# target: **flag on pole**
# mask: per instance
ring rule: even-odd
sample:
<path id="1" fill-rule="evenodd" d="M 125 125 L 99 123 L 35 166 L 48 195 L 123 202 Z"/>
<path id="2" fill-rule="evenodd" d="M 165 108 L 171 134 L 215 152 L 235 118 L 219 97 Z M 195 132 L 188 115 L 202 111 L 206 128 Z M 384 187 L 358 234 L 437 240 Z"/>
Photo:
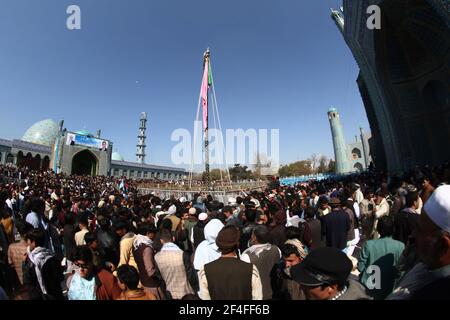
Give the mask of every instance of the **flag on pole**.
<path id="1" fill-rule="evenodd" d="M 205 61 L 204 70 L 202 83 L 201 90 L 202 112 L 203 112 L 203 127 L 205 131 L 207 128 L 208 108 L 208 95 L 209 75 L 209 61 L 207 60 Z"/>

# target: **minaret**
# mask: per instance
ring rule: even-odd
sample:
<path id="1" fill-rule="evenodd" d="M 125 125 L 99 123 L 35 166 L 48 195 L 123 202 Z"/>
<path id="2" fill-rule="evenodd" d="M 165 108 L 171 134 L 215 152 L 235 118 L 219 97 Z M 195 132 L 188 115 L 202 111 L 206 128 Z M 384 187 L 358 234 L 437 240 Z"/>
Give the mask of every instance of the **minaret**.
<path id="1" fill-rule="evenodd" d="M 344 33 L 345 22 L 344 20 L 343 13 L 343 9 L 341 6 L 340 11 L 338 10 L 331 9 L 331 17 L 334 21 L 336 25 L 341 32 L 342 33 Z"/>
<path id="2" fill-rule="evenodd" d="M 347 147 L 344 136 L 343 130 L 338 111 L 333 107 L 329 109 L 328 114 L 331 130 L 333 142 L 335 158 L 336 166 L 336 173 L 345 173 L 349 172 L 349 164 L 348 160 Z"/>
<path id="3" fill-rule="evenodd" d="M 139 129 L 138 140 L 136 158 L 138 163 L 143 164 L 145 163 L 145 159 L 146 153 L 145 154 L 146 142 L 146 132 L 147 114 L 146 112 L 142 112 L 140 116 L 140 124 Z"/>
<path id="4" fill-rule="evenodd" d="M 364 160 L 365 164 L 365 168 L 366 170 L 369 166 L 369 149 L 366 136 L 362 127 L 360 127 L 360 135 L 362 144 Z"/>

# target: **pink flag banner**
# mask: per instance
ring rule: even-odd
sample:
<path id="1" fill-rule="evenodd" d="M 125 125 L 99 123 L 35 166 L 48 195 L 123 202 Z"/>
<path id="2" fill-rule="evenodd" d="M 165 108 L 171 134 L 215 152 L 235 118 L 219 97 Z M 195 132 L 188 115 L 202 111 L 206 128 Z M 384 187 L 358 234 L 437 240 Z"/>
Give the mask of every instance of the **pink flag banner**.
<path id="1" fill-rule="evenodd" d="M 208 73 L 209 65 L 208 61 L 206 61 L 204 69 L 204 71 L 201 89 L 201 95 L 203 119 L 203 127 L 205 131 L 207 127 L 208 109 Z"/>

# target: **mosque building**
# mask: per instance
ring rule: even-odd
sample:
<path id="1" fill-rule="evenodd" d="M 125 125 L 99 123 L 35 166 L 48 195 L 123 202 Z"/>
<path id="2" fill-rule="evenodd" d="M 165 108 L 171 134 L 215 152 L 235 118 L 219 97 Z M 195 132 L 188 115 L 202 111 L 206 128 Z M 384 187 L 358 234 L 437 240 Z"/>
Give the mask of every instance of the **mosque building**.
<path id="1" fill-rule="evenodd" d="M 450 0 L 343 0 L 341 10 L 332 10 L 331 16 L 351 51 L 361 71 L 356 81 L 365 107 L 372 135 L 370 146 L 374 167 L 392 174 L 402 174 L 418 166 L 443 164 L 450 159 L 450 150 L 448 146 L 450 139 Z M 379 28 L 368 28 L 368 8 L 377 5 L 381 12 Z"/>
<path id="2" fill-rule="evenodd" d="M 355 142 L 347 144 L 345 140 L 345 137 L 342 125 L 340 119 L 340 114 L 336 108 L 332 107 L 327 113 L 330 124 L 336 165 L 336 173 L 343 174 L 358 171 L 363 171 L 368 169 L 372 161 L 369 143 L 371 136 L 365 134 L 363 128 L 360 128 L 360 136 L 355 135 Z"/>
<path id="3" fill-rule="evenodd" d="M 58 123 L 50 119 L 40 121 L 31 126 L 25 133 L 21 139 L 6 140 L 0 138 L 0 164 L 14 164 L 20 166 L 25 166 L 35 170 L 41 170 L 53 169 L 55 172 L 69 174 L 90 175 L 94 176 L 101 175 L 139 179 L 180 180 L 186 177 L 185 169 L 154 165 L 145 163 L 145 136 L 147 117 L 146 113 L 141 113 L 137 149 L 137 162 L 126 161 L 118 152 L 113 152 L 113 142 L 102 137 L 100 130 L 95 135 L 84 130 L 72 132 L 63 127 L 64 121 Z"/>

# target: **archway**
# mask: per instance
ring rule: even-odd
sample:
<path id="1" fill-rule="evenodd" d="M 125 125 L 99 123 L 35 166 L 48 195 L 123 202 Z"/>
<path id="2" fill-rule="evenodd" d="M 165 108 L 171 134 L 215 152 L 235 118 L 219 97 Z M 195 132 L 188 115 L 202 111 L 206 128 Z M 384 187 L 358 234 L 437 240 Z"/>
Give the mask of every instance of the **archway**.
<path id="1" fill-rule="evenodd" d="M 391 151 L 385 150 L 393 158 L 393 149 L 402 163 L 397 164 L 406 171 L 414 165 L 431 165 L 444 163 L 450 156 L 450 148 L 441 148 L 450 138 L 447 122 L 450 112 L 448 89 L 450 85 L 450 80 L 448 76 L 450 69 L 448 62 L 450 57 L 450 33 L 446 24 L 429 1 L 421 0 L 386 0 L 381 3 L 382 17 L 382 28 L 376 31 L 374 39 L 375 54 L 377 63 L 376 67 L 378 79 L 385 99 L 386 107 L 385 111 L 378 121 L 391 124 L 391 130 L 385 130 L 380 137 L 388 142 L 391 135 Z M 394 159 L 390 159 L 390 166 L 395 168 Z"/>
<path id="2" fill-rule="evenodd" d="M 6 157 L 6 162 L 7 164 L 12 163 L 14 163 L 14 157 L 10 152 Z"/>
<path id="3" fill-rule="evenodd" d="M 31 153 L 29 152 L 28 152 L 25 157 L 22 158 L 22 163 L 18 165 L 22 165 L 29 168 L 30 169 L 34 169 L 34 159 Z"/>
<path id="4" fill-rule="evenodd" d="M 97 172 L 97 165 L 98 161 L 94 154 L 88 150 L 84 150 L 79 152 L 73 157 L 72 162 L 72 174 L 79 175 L 90 175 L 95 176 Z"/>
<path id="5" fill-rule="evenodd" d="M 22 151 L 19 151 L 17 154 L 17 162 L 16 162 L 18 166 L 23 166 L 24 164 L 24 156 Z"/>
<path id="6" fill-rule="evenodd" d="M 43 158 L 42 165 L 42 170 L 48 170 L 50 165 L 50 160 L 48 156 L 46 156 Z"/>
<path id="7" fill-rule="evenodd" d="M 33 160 L 32 169 L 35 170 L 40 170 L 41 168 L 41 157 L 38 153 L 34 158 Z"/>

